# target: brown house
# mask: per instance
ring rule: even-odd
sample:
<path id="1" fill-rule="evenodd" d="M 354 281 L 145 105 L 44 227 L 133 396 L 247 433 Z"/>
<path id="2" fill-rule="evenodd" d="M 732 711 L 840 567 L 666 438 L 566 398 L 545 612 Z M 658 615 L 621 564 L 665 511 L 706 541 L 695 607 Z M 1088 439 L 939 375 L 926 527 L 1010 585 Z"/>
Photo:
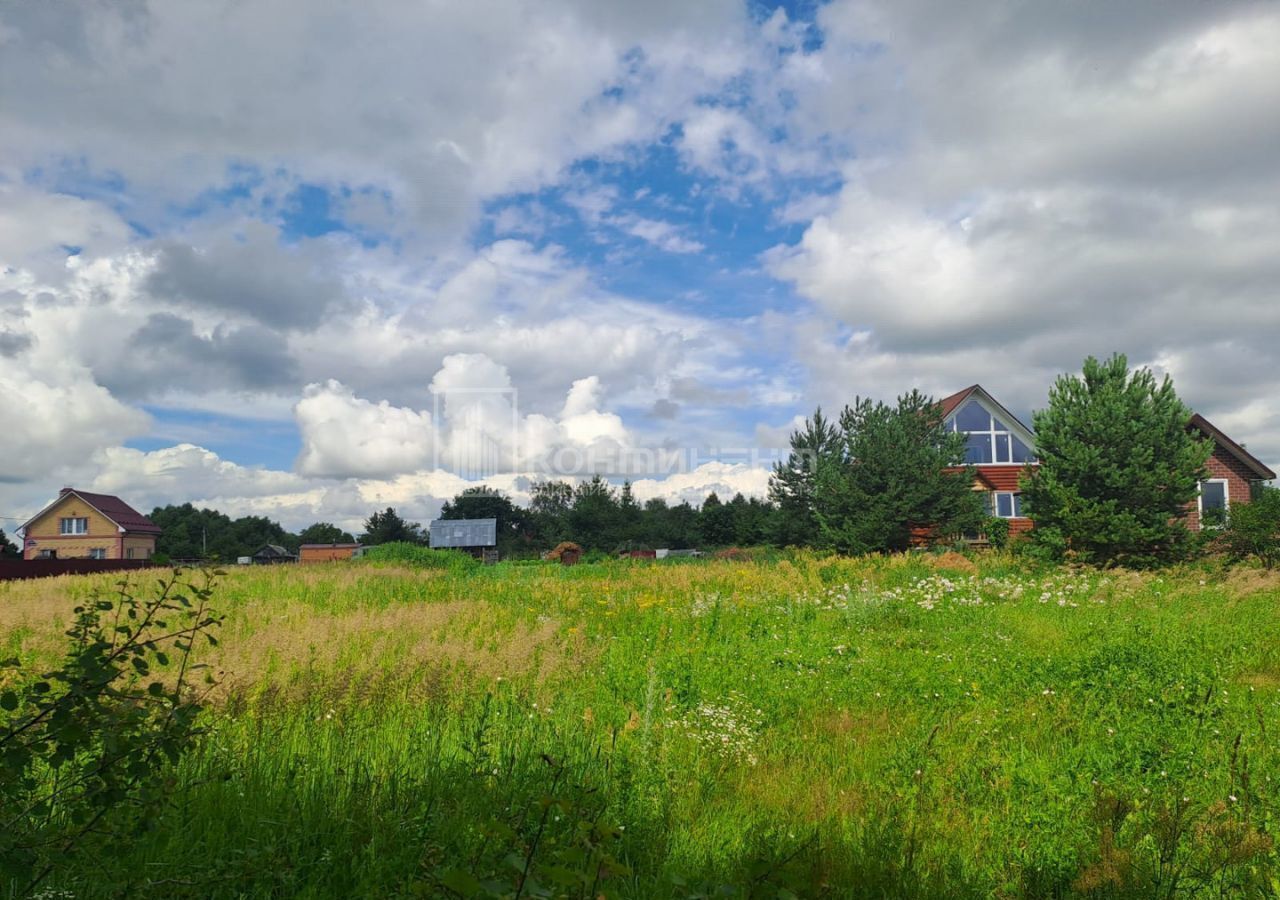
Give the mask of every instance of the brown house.
<path id="1" fill-rule="evenodd" d="M 154 554 L 156 541 L 161 529 L 118 497 L 81 491 L 68 487 L 61 490 L 57 499 L 22 526 L 24 559 L 148 559 Z"/>
<path id="2" fill-rule="evenodd" d="M 299 562 L 306 563 L 321 562 L 339 560 L 348 560 L 354 558 L 362 546 L 357 543 L 321 543 L 319 544 L 304 544 L 300 545 Z"/>
<path id="3" fill-rule="evenodd" d="M 980 386 L 975 384 L 940 401 L 947 431 L 964 432 L 967 441 L 966 462 L 973 466 L 975 473 L 974 490 L 982 493 L 984 504 L 989 515 L 1009 520 L 1011 536 L 1031 530 L 1032 522 L 1022 511 L 1020 479 L 1037 465 L 1034 433 Z"/>
<path id="4" fill-rule="evenodd" d="M 974 385 L 940 401 L 947 430 L 965 433 L 968 445 L 966 460 L 975 470 L 974 490 L 984 492 L 984 504 L 991 515 L 1010 520 L 1010 535 L 1028 532 L 1034 523 L 1022 512 L 1020 480 L 1037 466 L 1034 433 L 979 385 Z M 1244 448 L 1196 413 L 1186 428 L 1211 440 L 1215 446 L 1207 464 L 1209 477 L 1201 482 L 1200 497 L 1188 506 L 1187 527 L 1198 531 L 1207 515 L 1226 519 L 1231 506 L 1250 502 L 1258 485 L 1276 478 L 1276 474 Z"/>
<path id="5" fill-rule="evenodd" d="M 1194 414 L 1187 428 L 1213 441 L 1214 449 L 1206 465 L 1209 477 L 1201 483 L 1200 495 L 1195 503 L 1188 506 L 1187 525 L 1194 530 L 1201 528 L 1203 519 L 1213 516 L 1225 521 L 1233 505 L 1247 504 L 1253 497 L 1255 491 L 1262 483 L 1276 478 L 1276 473 L 1200 415 Z"/>

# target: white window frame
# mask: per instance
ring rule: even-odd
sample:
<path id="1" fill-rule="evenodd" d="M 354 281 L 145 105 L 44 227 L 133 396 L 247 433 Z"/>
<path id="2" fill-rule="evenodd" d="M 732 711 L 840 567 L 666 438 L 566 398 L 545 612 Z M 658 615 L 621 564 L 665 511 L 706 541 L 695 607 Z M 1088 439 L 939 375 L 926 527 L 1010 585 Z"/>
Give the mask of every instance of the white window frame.
<path id="1" fill-rule="evenodd" d="M 1218 483 L 1223 485 L 1223 494 L 1224 504 L 1223 509 L 1224 517 L 1230 518 L 1230 505 L 1229 478 L 1208 478 L 1200 481 L 1198 485 L 1197 496 L 1198 525 L 1200 529 L 1205 529 L 1203 498 L 1203 484 Z M 1215 528 L 1222 526 L 1214 525 L 1208 527 Z"/>
<path id="2" fill-rule="evenodd" d="M 1006 495 L 1012 498 L 1020 497 L 1021 491 L 992 491 L 992 503 L 993 517 L 1006 519 L 1025 518 L 1020 512 L 1020 500 L 1015 499 L 1011 499 L 1011 515 L 1005 516 L 1000 514 L 999 509 L 999 501 L 1001 495 Z"/>
<path id="3" fill-rule="evenodd" d="M 60 517 L 60 535 L 69 536 L 76 536 L 88 534 L 88 517 L 80 517 L 70 516 L 70 517 Z M 83 528 L 78 527 L 78 523 L 83 523 Z"/>
<path id="4" fill-rule="evenodd" d="M 104 560 L 107 558 L 107 553 L 106 548 L 91 548 L 89 552 L 89 559 Z"/>
<path id="5" fill-rule="evenodd" d="M 1006 430 L 995 429 L 996 421 L 1009 417 L 1005 414 L 996 412 L 978 397 L 971 397 L 959 406 L 950 416 L 950 431 L 972 436 L 979 435 L 987 438 L 991 456 L 991 462 L 969 463 L 976 466 L 989 465 L 1000 465 L 1023 466 L 1037 463 L 1038 459 L 1033 446 L 1024 440 L 1014 427 L 1005 422 Z M 984 430 L 959 430 L 958 421 L 959 415 L 970 403 L 974 403 L 988 414 L 988 428 Z M 1023 462 L 1013 462 L 1013 442 L 1015 438 L 1025 445 L 1030 453 L 1030 459 Z M 998 460 L 997 438 L 1005 438 L 1005 445 L 1009 452 L 1009 459 L 1002 461 Z"/>

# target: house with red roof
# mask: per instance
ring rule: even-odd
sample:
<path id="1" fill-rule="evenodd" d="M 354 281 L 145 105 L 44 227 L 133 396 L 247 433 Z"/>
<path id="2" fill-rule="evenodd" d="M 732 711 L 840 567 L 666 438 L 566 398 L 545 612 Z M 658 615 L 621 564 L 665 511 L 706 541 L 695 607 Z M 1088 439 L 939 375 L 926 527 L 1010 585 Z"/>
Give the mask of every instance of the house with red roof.
<path id="1" fill-rule="evenodd" d="M 24 559 L 148 559 L 154 554 L 156 541 L 161 529 L 118 497 L 64 487 L 57 498 L 21 527 Z"/>
<path id="2" fill-rule="evenodd" d="M 1038 464 L 1035 454 L 1035 439 L 1032 431 L 980 386 L 976 384 L 943 399 L 941 403 L 946 430 L 964 433 L 967 441 L 966 460 L 975 470 L 974 491 L 981 491 L 988 514 L 1009 520 L 1011 536 L 1030 530 L 1032 522 L 1022 511 L 1020 478 Z"/>
<path id="3" fill-rule="evenodd" d="M 1011 535 L 1029 531 L 1033 523 L 1022 511 L 1020 480 L 1038 465 L 1034 432 L 980 386 L 975 384 L 940 401 L 947 430 L 965 433 L 967 440 L 966 460 L 975 470 L 974 491 L 981 491 L 989 514 L 1009 520 Z M 1239 444 L 1235 442 L 1200 415 L 1195 413 L 1187 424 L 1188 429 L 1210 439 L 1215 447 L 1206 465 L 1209 477 L 1201 482 L 1200 494 L 1195 503 L 1188 505 L 1187 526 L 1198 530 L 1206 518 L 1227 516 L 1231 505 L 1249 503 L 1258 485 L 1276 478 L 1276 474 Z"/>

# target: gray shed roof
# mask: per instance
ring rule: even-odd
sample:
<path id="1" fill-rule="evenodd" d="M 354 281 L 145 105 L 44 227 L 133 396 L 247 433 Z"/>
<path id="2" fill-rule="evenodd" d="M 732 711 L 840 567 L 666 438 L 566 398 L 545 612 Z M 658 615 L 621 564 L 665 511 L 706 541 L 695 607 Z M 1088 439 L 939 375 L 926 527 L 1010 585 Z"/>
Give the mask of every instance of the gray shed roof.
<path id="1" fill-rule="evenodd" d="M 435 520 L 431 522 L 429 527 L 430 543 L 431 548 L 460 548 L 496 546 L 496 518 L 481 519 Z"/>

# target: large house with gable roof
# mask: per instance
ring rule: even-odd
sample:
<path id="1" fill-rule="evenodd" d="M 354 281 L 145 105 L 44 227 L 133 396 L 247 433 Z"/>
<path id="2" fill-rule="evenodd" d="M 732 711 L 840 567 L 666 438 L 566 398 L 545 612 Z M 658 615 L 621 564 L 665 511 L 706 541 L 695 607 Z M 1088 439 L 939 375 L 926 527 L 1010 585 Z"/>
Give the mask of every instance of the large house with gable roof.
<path id="1" fill-rule="evenodd" d="M 987 510 L 991 515 L 1009 520 L 1011 535 L 1029 531 L 1033 523 L 1022 511 L 1020 479 L 1037 465 L 1034 432 L 979 385 L 975 384 L 940 401 L 947 430 L 963 432 L 967 437 L 966 462 L 973 466 L 975 474 L 974 490 L 983 492 Z M 1202 481 L 1199 498 L 1188 506 L 1187 525 L 1198 530 L 1207 519 L 1225 517 L 1231 506 L 1250 502 L 1258 485 L 1277 477 L 1272 470 L 1200 415 L 1194 414 L 1186 427 L 1213 441 L 1214 450 L 1206 465 L 1209 477 Z"/>
<path id="2" fill-rule="evenodd" d="M 148 560 L 155 552 L 156 541 L 161 529 L 118 497 L 64 487 L 54 501 L 25 523 L 21 529 L 24 559 L 62 559 L 83 558 L 116 560 L 131 559 Z"/>

